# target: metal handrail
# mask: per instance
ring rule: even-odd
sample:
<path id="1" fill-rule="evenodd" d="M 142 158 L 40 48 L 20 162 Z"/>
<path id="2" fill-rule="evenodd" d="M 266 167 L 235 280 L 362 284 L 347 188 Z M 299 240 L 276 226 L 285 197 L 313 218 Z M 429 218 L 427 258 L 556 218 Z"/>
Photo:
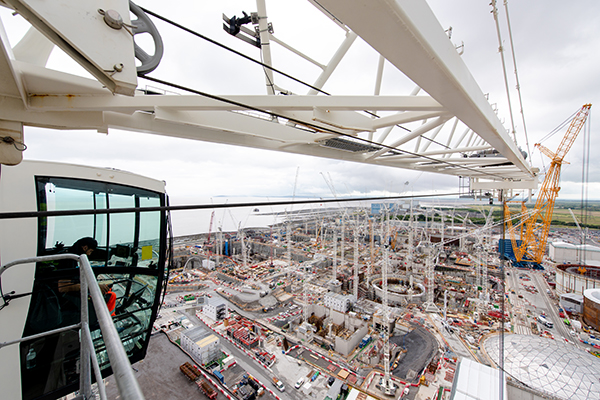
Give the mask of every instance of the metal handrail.
<path id="1" fill-rule="evenodd" d="M 80 256 L 73 254 L 61 254 L 55 255 L 34 257 L 11 261 L 0 268 L 0 277 L 8 269 L 16 265 L 65 259 L 77 260 L 80 268 L 81 323 L 74 325 L 49 331 L 28 337 L 6 342 L 0 344 L 0 348 L 8 345 L 15 344 L 34 337 L 42 337 L 65 330 L 80 327 L 80 390 L 85 399 L 91 398 L 91 377 L 90 360 L 98 386 L 99 395 L 102 400 L 107 399 L 105 389 L 102 384 L 102 379 L 89 328 L 88 299 L 88 292 L 94 306 L 110 363 L 120 396 L 123 400 L 145 400 L 144 396 L 134 374 L 126 352 L 105 302 L 99 286 L 88 259 L 84 253 Z"/>

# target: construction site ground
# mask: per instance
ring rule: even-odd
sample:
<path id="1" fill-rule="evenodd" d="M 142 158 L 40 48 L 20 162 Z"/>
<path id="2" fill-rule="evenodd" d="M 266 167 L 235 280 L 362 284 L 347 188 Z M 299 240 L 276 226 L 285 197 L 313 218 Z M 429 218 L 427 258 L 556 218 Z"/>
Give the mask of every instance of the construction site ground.
<path id="1" fill-rule="evenodd" d="M 135 375 L 146 400 L 183 400 L 207 398 L 196 385 L 180 372 L 179 366 L 187 362 L 195 364 L 194 360 L 186 354 L 176 345 L 169 340 L 166 334 L 156 333 L 150 340 L 147 354 L 145 359 L 133 365 Z M 111 399 L 118 399 L 119 395 L 113 375 L 105 380 L 107 397 Z M 217 400 L 227 400 L 225 396 L 218 391 Z"/>
<path id="2" fill-rule="evenodd" d="M 396 344 L 399 348 L 406 347 L 407 351 L 395 370 L 391 371 L 393 375 L 404 381 L 412 383 L 417 383 L 419 378 L 419 374 L 429 363 L 438 351 L 438 345 L 434 336 L 423 327 L 417 327 L 410 332 L 403 336 L 395 336 L 390 338 L 390 342 Z"/>
<path id="3" fill-rule="evenodd" d="M 297 392 L 299 398 L 312 398 L 320 400 L 325 398 L 329 389 L 326 383 L 329 376 L 321 371 L 315 381 L 311 381 L 308 375 L 312 375 L 319 370 L 309 363 L 305 362 L 298 362 L 298 360 L 288 355 L 284 354 L 280 351 L 277 355 L 277 362 L 271 367 L 274 373 L 279 379 L 283 381 L 286 387 L 286 391 L 292 393 Z M 305 382 L 299 390 L 293 387 L 300 377 L 305 377 L 306 383 Z"/>

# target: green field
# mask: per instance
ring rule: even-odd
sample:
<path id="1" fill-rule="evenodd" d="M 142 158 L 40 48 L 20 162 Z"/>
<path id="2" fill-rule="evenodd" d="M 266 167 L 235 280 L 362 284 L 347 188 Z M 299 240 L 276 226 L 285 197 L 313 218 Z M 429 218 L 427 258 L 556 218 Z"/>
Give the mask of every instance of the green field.
<path id="1" fill-rule="evenodd" d="M 557 201 L 554 208 L 551 226 L 576 227 L 575 222 L 569 210 L 570 208 L 575 215 L 581 227 L 587 227 L 591 229 L 600 229 L 600 201 L 589 201 L 585 213 L 581 213 L 581 202 L 573 201 Z M 481 205 L 476 208 L 470 207 L 463 209 L 470 212 L 470 219 L 473 223 L 480 224 L 486 223 L 481 213 L 482 209 L 488 215 L 490 207 L 494 207 L 493 216 L 495 222 L 499 222 L 502 218 L 502 209 L 501 205 Z M 517 214 L 520 210 L 520 204 L 515 204 L 510 206 L 511 212 Z M 535 204 L 526 204 L 528 210 L 532 210 Z"/>

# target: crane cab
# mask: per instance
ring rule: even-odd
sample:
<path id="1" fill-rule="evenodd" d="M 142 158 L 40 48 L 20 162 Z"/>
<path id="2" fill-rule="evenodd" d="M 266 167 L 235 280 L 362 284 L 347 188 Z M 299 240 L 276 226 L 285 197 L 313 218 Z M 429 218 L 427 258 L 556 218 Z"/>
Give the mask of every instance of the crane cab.
<path id="1" fill-rule="evenodd" d="M 144 359 L 159 304 L 165 273 L 168 215 L 163 207 L 168 205 L 164 182 L 121 171 L 45 162 L 24 161 L 18 166 L 0 166 L 0 265 L 22 258 L 65 253 L 87 254 L 99 285 L 111 293 L 106 299 L 113 320 L 131 363 Z M 4 299 L 0 301 L 0 343 L 31 336 L 80 322 L 81 299 L 78 291 L 79 273 L 77 264 L 60 260 L 25 264 L 14 267 L 4 273 L 0 282 Z M 78 389 L 79 330 L 74 329 L 0 348 L 0 385 L 4 398 L 30 400 L 37 399 L 55 399 Z M 89 323 L 94 346 L 103 376 L 112 374 L 105 346 L 91 305 Z M 73 245 L 86 238 L 86 246 Z M 143 210 L 152 207 L 153 211 Z"/>

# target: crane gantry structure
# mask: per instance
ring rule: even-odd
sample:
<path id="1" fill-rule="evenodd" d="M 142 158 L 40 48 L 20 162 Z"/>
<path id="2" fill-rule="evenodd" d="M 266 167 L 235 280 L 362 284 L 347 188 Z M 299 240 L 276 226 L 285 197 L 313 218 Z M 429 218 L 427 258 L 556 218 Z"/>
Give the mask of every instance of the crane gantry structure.
<path id="1" fill-rule="evenodd" d="M 580 109 L 572 120 L 556 152 L 551 151 L 539 143 L 534 145 L 544 154 L 550 158 L 551 162 L 540 190 L 534 208 L 529 212 L 525 206 L 525 202 L 521 202 L 520 212 L 522 216 L 517 224 L 513 224 L 510 209 L 510 202 L 505 202 L 504 207 L 505 220 L 512 244 L 515 263 L 530 263 L 541 264 L 546 248 L 546 244 L 553 213 L 555 201 L 561 188 L 560 183 L 561 168 L 565 158 L 586 121 L 592 104 L 586 104 Z M 520 233 L 521 243 L 517 243 L 517 232 Z"/>
<path id="2" fill-rule="evenodd" d="M 161 71 L 161 57 L 168 54 L 169 43 L 156 26 L 170 25 L 198 39 L 202 34 L 126 0 L 110 1 L 111 10 L 102 10 L 97 0 L 58 0 L 51 3 L 37 0 L 1 0 L 0 4 L 13 10 L 33 27 L 18 44 L 12 47 L 5 35 L 0 35 L 0 102 L 0 129 L 9 139 L 0 143 L 1 163 L 18 164 L 23 156 L 13 143 L 24 143 L 23 126 L 69 129 L 90 129 L 106 133 L 112 128 L 365 163 L 466 177 L 482 185 L 506 188 L 537 188 L 536 170 L 530 167 L 472 76 L 454 45 L 424 0 L 397 1 L 383 0 L 307 0 L 314 6 L 312 10 L 339 32 L 342 39 L 327 62 L 315 61 L 317 57 L 302 53 L 274 34 L 273 26 L 283 21 L 270 21 L 265 0 L 256 0 L 256 11 L 247 18 L 224 18 L 232 25 L 211 43 L 239 41 L 229 35 L 245 35 L 249 42 L 245 53 L 235 52 L 258 65 L 254 73 L 244 70 L 244 75 L 266 81 L 266 94 L 218 95 L 187 87 L 185 82 L 168 85 L 175 93 L 144 90 L 144 80 L 156 85 L 171 84 L 156 77 L 153 70 Z M 327 85 L 352 47 L 361 41 L 369 45 L 372 57 L 380 62 L 374 77 L 375 86 L 370 93 L 352 90 L 353 81 L 346 82 L 351 96 L 326 92 Z M 91 78 L 48 68 L 47 63 L 54 46 L 58 47 L 90 73 Z M 270 50 L 279 45 L 312 73 L 306 76 L 292 76 L 284 71 L 291 65 L 276 65 Z M 403 75 L 408 83 L 401 88 L 394 83 L 390 88 L 383 84 L 383 67 Z M 137 44 L 138 34 L 149 34 L 154 40 L 155 51 L 151 56 Z M 218 64 L 216 58 L 201 62 Z M 254 24 L 254 30 L 238 24 Z M 131 20 L 130 9 L 138 19 Z M 357 70 L 353 75 L 369 73 Z"/>

